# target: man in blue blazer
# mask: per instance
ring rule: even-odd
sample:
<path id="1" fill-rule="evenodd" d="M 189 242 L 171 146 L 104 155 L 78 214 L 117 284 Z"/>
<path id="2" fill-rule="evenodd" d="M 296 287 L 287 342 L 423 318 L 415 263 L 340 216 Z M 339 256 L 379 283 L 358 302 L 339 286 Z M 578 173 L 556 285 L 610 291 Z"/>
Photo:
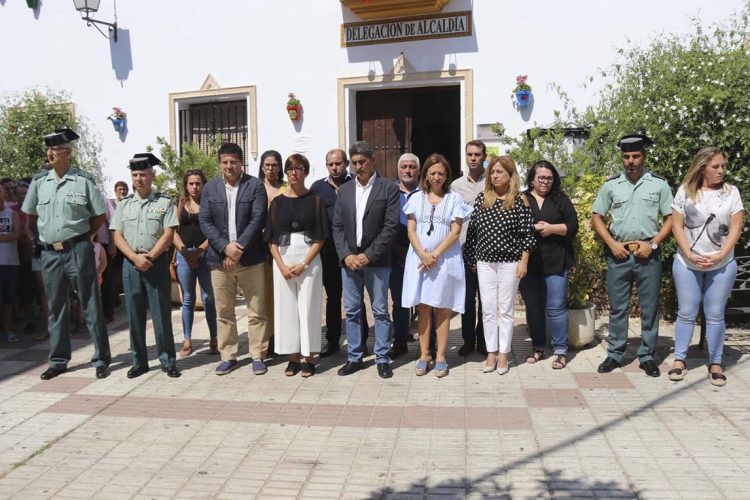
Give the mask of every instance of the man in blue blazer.
<path id="1" fill-rule="evenodd" d="M 247 303 L 249 352 L 252 359 L 252 370 L 257 375 L 265 374 L 267 370 L 263 360 L 267 354 L 270 336 L 269 313 L 266 302 L 267 248 L 260 235 L 265 224 L 267 208 L 267 196 L 262 181 L 243 172 L 243 150 L 235 143 L 226 143 L 220 147 L 218 154 L 222 175 L 208 182 L 202 194 L 199 214 L 200 228 L 209 241 L 207 261 L 211 269 L 211 276 L 217 312 L 218 330 L 218 344 L 222 361 L 215 370 L 217 375 L 225 375 L 237 368 L 238 346 L 238 332 L 235 313 L 236 299 L 236 285 L 240 287 Z"/>
<path id="2" fill-rule="evenodd" d="M 362 369 L 365 349 L 361 336 L 362 306 L 363 290 L 367 287 L 375 322 L 375 351 L 378 374 L 383 378 L 389 378 L 393 375 L 388 354 L 390 347 L 391 320 L 388 311 L 388 291 L 391 266 L 391 248 L 398 231 L 400 207 L 399 190 L 395 183 L 375 174 L 372 148 L 367 142 L 361 141 L 350 146 L 349 153 L 356 177 L 354 181 L 343 184 L 338 191 L 332 227 L 335 246 L 341 264 L 348 349 L 348 361 L 337 373 L 342 376 L 349 375 Z"/>

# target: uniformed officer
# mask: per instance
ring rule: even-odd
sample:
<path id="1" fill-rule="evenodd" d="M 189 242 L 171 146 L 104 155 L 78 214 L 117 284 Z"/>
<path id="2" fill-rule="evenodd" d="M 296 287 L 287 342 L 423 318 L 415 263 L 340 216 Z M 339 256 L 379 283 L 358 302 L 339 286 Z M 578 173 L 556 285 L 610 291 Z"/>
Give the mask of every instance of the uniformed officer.
<path id="1" fill-rule="evenodd" d="M 133 366 L 127 373 L 127 378 L 135 378 L 149 371 L 146 340 L 146 305 L 151 311 L 158 355 L 162 369 L 169 377 L 178 378 L 181 374 L 176 365 L 176 357 L 171 320 L 171 287 L 167 251 L 172 241 L 174 229 L 178 224 L 171 198 L 151 190 L 154 174 L 153 167 L 161 163 L 152 153 L 135 154 L 129 165 L 134 192 L 121 200 L 115 212 L 110 228 L 114 233 L 115 244 L 124 257 L 122 278 L 130 330 L 131 346 L 133 357 Z"/>
<path id="2" fill-rule="evenodd" d="M 658 338 L 659 316 L 659 295 L 661 284 L 661 265 L 659 245 L 671 235 L 671 207 L 673 196 L 667 181 L 645 169 L 646 149 L 652 141 L 644 135 L 627 135 L 618 142 L 624 167 L 624 172 L 609 178 L 601 188 L 593 205 L 592 226 L 606 246 L 605 251 L 607 263 L 607 288 L 610 305 L 610 316 L 608 346 L 608 358 L 597 367 L 600 373 L 610 372 L 621 365 L 627 342 L 631 292 L 634 281 L 637 287 L 641 311 L 641 344 L 638 350 L 640 366 L 648 376 L 658 377 L 660 372 L 654 358 Z M 611 225 L 607 227 L 603 218 L 611 213 Z"/>
<path id="3" fill-rule="evenodd" d="M 30 216 L 32 225 L 36 220 L 42 247 L 42 276 L 49 306 L 49 326 L 50 344 L 49 367 L 40 377 L 47 381 L 66 371 L 71 355 L 69 316 L 70 306 L 69 302 L 70 282 L 75 280 L 80 301 L 85 313 L 85 321 L 94 345 L 94 353 L 90 361 L 96 369 L 96 378 L 108 377 L 111 358 L 109 342 L 97 278 L 93 247 L 89 238 L 106 219 L 106 205 L 92 176 L 80 169 L 69 167 L 74 142 L 80 137 L 71 129 L 65 128 L 44 136 L 50 170 L 42 170 L 34 176 L 21 210 Z"/>

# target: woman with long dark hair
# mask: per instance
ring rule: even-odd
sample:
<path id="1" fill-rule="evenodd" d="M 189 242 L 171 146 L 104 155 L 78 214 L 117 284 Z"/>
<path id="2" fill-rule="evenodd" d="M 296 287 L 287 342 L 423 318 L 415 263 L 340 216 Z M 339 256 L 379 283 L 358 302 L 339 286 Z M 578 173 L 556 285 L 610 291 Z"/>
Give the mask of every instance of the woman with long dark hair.
<path id="1" fill-rule="evenodd" d="M 557 170 L 550 162 L 543 160 L 535 162 L 528 171 L 526 180 L 527 188 L 526 194 L 534 220 L 535 235 L 537 244 L 529 259 L 528 273 L 521 281 L 519 286 L 526 308 L 526 319 L 532 340 L 532 352 L 525 360 L 532 365 L 543 358 L 546 341 L 546 323 L 549 323 L 554 358 L 552 369 L 562 369 L 567 365 L 568 328 L 567 287 L 569 271 L 575 264 L 573 242 L 578 229 L 577 213 L 569 197 L 562 191 L 561 180 Z"/>
<path id="2" fill-rule="evenodd" d="M 708 376 L 712 385 L 721 386 L 726 384 L 722 361 L 725 332 L 725 309 L 737 272 L 737 264 L 734 258 L 734 248 L 739 239 L 743 223 L 744 209 L 738 188 L 725 181 L 726 167 L 724 152 L 715 147 L 705 147 L 696 153 L 672 203 L 673 232 L 678 248 L 673 263 L 673 272 L 678 302 L 678 315 L 675 327 L 675 355 L 672 368 L 668 373 L 669 380 L 678 381 L 683 379 L 687 370 L 686 359 L 699 308 L 702 301 L 706 322 L 706 333 L 709 355 Z"/>
<path id="3" fill-rule="evenodd" d="M 191 169 L 186 172 L 182 180 L 182 195 L 179 201 L 177 211 L 179 225 L 173 240 L 176 251 L 177 274 L 182 294 L 182 319 L 184 342 L 179 356 L 186 357 L 192 353 L 192 334 L 196 297 L 196 280 L 199 284 L 210 335 L 209 353 L 218 355 L 217 320 L 210 270 L 206 260 L 205 253 L 208 249 L 209 242 L 200 229 L 199 222 L 199 211 L 202 191 L 208 179 L 200 169 Z"/>

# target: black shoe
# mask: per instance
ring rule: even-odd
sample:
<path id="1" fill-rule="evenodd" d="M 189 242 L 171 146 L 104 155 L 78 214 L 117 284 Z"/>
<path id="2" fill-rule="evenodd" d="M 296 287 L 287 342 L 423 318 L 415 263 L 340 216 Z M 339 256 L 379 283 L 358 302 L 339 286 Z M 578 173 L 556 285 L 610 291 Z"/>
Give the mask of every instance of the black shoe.
<path id="1" fill-rule="evenodd" d="M 108 366 L 98 366 L 95 371 L 96 373 L 96 377 L 97 379 L 101 379 L 105 378 L 109 376 L 111 372 Z"/>
<path id="2" fill-rule="evenodd" d="M 132 367 L 134 368 L 129 369 L 127 373 L 127 378 L 131 379 L 136 378 L 148 372 L 150 368 L 146 367 L 142 368 L 138 368 Z"/>
<path id="3" fill-rule="evenodd" d="M 364 363 L 358 362 L 347 361 L 347 363 L 339 369 L 337 373 L 341 376 L 345 376 L 350 375 L 359 371 L 364 368 Z"/>
<path id="4" fill-rule="evenodd" d="M 337 344 L 334 348 L 334 346 L 329 344 L 329 346 L 324 350 L 320 352 L 319 356 L 322 358 L 331 356 L 339 352 L 340 352 L 340 348 Z"/>
<path id="5" fill-rule="evenodd" d="M 486 348 L 485 344 L 478 344 L 477 347 L 477 352 L 483 356 L 487 356 L 488 353 Z"/>
<path id="6" fill-rule="evenodd" d="M 393 377 L 393 372 L 388 362 L 383 362 L 381 363 L 377 363 L 377 370 L 380 377 L 385 379 Z"/>
<path id="7" fill-rule="evenodd" d="M 370 352 L 368 347 L 365 342 L 363 345 L 363 358 L 368 357 L 369 357 L 371 353 Z"/>
<path id="8" fill-rule="evenodd" d="M 389 352 L 389 358 L 394 359 L 404 354 L 408 354 L 408 349 L 407 345 L 403 344 L 405 345 L 394 345 Z"/>
<path id="9" fill-rule="evenodd" d="M 40 377 L 43 380 L 50 380 L 67 371 L 67 368 L 64 367 L 62 368 L 49 367 L 46 371 L 41 374 Z"/>
<path id="10" fill-rule="evenodd" d="M 461 346 L 461 347 L 457 353 L 461 356 L 468 356 L 475 349 L 475 345 L 466 343 Z"/>
<path id="11" fill-rule="evenodd" d="M 180 371 L 176 366 L 172 366 L 168 368 L 163 366 L 162 367 L 162 371 L 166 373 L 169 377 L 174 378 L 178 378 L 182 375 Z"/>
<path id="12" fill-rule="evenodd" d="M 608 357 L 599 365 L 598 370 L 599 373 L 608 373 L 621 366 L 617 361 L 610 357 Z"/>
<path id="13" fill-rule="evenodd" d="M 647 360 L 640 363 L 639 368 L 645 371 L 648 376 L 653 377 L 660 377 L 660 371 L 657 365 L 654 360 Z"/>

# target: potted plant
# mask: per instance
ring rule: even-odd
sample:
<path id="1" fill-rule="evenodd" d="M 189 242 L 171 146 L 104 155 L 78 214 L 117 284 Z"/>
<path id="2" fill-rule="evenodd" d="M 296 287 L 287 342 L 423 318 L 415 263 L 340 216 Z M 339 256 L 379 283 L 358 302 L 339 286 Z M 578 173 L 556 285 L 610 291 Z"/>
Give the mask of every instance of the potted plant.
<path id="1" fill-rule="evenodd" d="M 520 108 L 526 108 L 531 100 L 532 95 L 531 90 L 531 86 L 526 83 L 527 79 L 527 75 L 518 75 L 516 78 L 516 86 L 513 90 L 516 105 Z"/>
<path id="2" fill-rule="evenodd" d="M 301 117 L 302 111 L 302 106 L 300 101 L 296 97 L 294 93 L 290 92 L 288 95 L 288 100 L 286 104 L 286 108 L 290 118 L 293 121 L 297 121 Z"/>
<path id="3" fill-rule="evenodd" d="M 574 244 L 574 251 L 577 265 L 570 271 L 568 286 L 569 324 L 569 345 L 574 348 L 580 348 L 594 341 L 596 305 L 590 301 L 592 292 L 601 282 L 606 265 L 602 255 L 601 246 L 597 236 L 590 223 L 593 205 L 599 188 L 604 180 L 599 176 L 588 174 L 582 174 L 576 181 L 571 198 L 577 210 L 579 228 Z"/>
<path id="4" fill-rule="evenodd" d="M 112 107 L 113 112 L 106 118 L 111 121 L 116 132 L 122 131 L 125 127 L 127 122 L 127 115 L 121 108 L 117 107 Z"/>

